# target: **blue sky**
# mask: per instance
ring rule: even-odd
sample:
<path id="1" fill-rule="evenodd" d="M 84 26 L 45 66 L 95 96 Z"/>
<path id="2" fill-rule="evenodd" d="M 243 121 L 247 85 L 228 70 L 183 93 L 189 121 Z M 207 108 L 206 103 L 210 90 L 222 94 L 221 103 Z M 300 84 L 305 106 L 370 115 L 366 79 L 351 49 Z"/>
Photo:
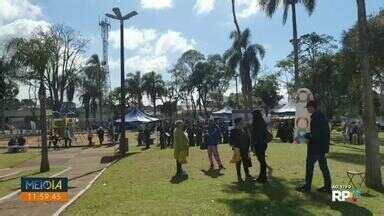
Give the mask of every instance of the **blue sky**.
<path id="1" fill-rule="evenodd" d="M 234 28 L 232 21 L 231 7 L 230 0 L 60 0 L 0 0 L 0 40 L 16 34 L 27 34 L 33 26 L 58 23 L 70 26 L 91 40 L 87 50 L 87 57 L 94 53 L 102 55 L 100 33 L 98 25 L 99 18 L 116 6 L 120 7 L 124 13 L 134 9 L 140 14 L 126 23 L 126 66 L 127 72 L 133 72 L 139 69 L 143 72 L 155 71 L 164 74 L 167 69 L 172 66 L 184 50 L 194 48 L 205 54 L 223 53 L 230 45 L 229 34 Z M 292 49 L 289 41 L 292 36 L 292 30 L 290 16 L 286 25 L 282 26 L 282 9 L 271 19 L 266 17 L 262 11 L 257 7 L 257 0 L 238 0 L 237 10 L 239 14 L 239 21 L 242 29 L 249 27 L 252 32 L 252 42 L 260 43 L 265 46 L 267 53 L 263 62 L 268 71 L 273 71 L 275 63 L 289 54 Z M 352 0 L 318 0 L 316 10 L 310 18 L 302 7 L 298 7 L 298 21 L 299 35 L 315 31 L 321 34 L 329 34 L 339 40 L 343 30 L 350 28 L 356 22 L 356 2 Z M 112 26 L 110 42 L 110 57 L 112 86 L 118 86 L 119 60 L 118 27 L 117 23 L 112 21 Z M 384 2 L 380 0 L 366 0 L 368 14 L 374 14 L 384 7 Z"/>

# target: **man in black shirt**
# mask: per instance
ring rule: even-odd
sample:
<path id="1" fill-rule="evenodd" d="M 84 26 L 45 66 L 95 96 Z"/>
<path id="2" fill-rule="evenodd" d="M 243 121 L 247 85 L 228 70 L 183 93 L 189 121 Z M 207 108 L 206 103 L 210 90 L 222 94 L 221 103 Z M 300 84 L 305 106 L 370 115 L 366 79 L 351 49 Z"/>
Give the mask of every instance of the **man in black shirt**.
<path id="1" fill-rule="evenodd" d="M 236 119 L 235 120 L 235 128 L 231 130 L 230 135 L 229 141 L 231 146 L 234 148 L 236 148 L 240 149 L 240 154 L 241 160 L 237 162 L 236 163 L 236 168 L 238 180 L 240 182 L 242 182 L 241 172 L 240 167 L 241 169 L 241 163 L 243 164 L 243 168 L 245 173 L 246 180 L 250 181 L 254 179 L 252 177 L 249 173 L 249 167 L 252 167 L 252 163 L 251 159 L 249 155 L 250 143 L 250 138 L 248 134 L 244 129 L 243 122 L 242 118 L 238 118 Z"/>
<path id="2" fill-rule="evenodd" d="M 327 160 L 325 155 L 329 152 L 330 138 L 330 130 L 327 118 L 320 111 L 316 102 L 314 101 L 309 101 L 307 104 L 307 109 L 311 115 L 310 132 L 305 136 L 309 140 L 307 148 L 306 173 L 305 184 L 297 189 L 300 191 L 305 192 L 309 192 L 311 189 L 313 175 L 314 165 L 318 161 L 324 180 L 324 186 L 317 190 L 323 192 L 331 192 L 331 181 L 330 172 L 327 164 Z"/>

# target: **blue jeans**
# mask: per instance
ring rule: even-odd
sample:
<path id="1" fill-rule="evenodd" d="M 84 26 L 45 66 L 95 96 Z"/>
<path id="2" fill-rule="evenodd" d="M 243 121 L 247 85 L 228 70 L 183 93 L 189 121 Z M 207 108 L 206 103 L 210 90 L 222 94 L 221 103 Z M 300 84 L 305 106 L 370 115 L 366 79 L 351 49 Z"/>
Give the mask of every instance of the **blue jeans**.
<path id="1" fill-rule="evenodd" d="M 325 156 L 325 154 L 318 154 L 314 155 L 311 154 L 307 155 L 306 166 L 306 176 L 305 180 L 307 189 L 311 189 L 312 182 L 313 176 L 313 172 L 315 164 L 318 160 L 320 169 L 323 175 L 324 183 L 324 187 L 330 189 L 331 187 L 331 181 L 330 172 L 327 164 L 327 160 Z"/>

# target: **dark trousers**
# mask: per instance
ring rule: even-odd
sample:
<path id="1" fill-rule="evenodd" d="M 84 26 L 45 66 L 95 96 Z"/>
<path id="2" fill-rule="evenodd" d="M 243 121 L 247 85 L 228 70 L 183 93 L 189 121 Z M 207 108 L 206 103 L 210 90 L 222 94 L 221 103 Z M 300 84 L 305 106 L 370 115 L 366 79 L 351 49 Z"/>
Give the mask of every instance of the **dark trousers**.
<path id="1" fill-rule="evenodd" d="M 177 172 L 176 173 L 177 175 L 182 173 L 182 164 L 178 162 L 176 162 Z"/>
<path id="2" fill-rule="evenodd" d="M 266 171 L 267 166 L 265 156 L 265 151 L 257 151 L 256 154 L 256 156 L 260 164 L 260 169 L 259 178 L 261 179 L 265 179 L 267 178 Z"/>
<path id="3" fill-rule="evenodd" d="M 307 189 L 311 189 L 312 182 L 313 176 L 313 172 L 315 164 L 318 160 L 320 169 L 323 175 L 324 183 L 324 187 L 331 189 L 331 181 L 330 172 L 327 164 L 327 160 L 325 156 L 325 154 L 309 154 L 307 155 L 306 166 L 306 179 L 305 177 L 306 185 Z"/>
<path id="4" fill-rule="evenodd" d="M 248 177 L 250 177 L 249 171 L 249 167 L 252 167 L 252 162 L 248 152 L 242 152 L 240 153 L 241 159 L 241 161 L 237 162 L 236 165 L 237 177 L 240 178 L 241 178 L 241 164 L 243 164 L 243 167 L 246 179 Z"/>

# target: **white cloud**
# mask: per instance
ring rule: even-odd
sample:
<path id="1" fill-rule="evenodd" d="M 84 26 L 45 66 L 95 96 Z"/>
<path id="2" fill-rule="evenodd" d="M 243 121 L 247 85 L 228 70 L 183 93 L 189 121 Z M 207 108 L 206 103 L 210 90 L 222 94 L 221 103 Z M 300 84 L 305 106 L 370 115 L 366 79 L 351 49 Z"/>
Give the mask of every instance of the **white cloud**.
<path id="1" fill-rule="evenodd" d="M 155 52 L 156 55 L 161 55 L 167 53 L 181 53 L 186 51 L 195 47 L 196 43 L 193 39 L 189 40 L 183 37 L 181 33 L 180 32 L 172 31 L 168 31 L 168 32 L 162 35 L 156 43 Z"/>
<path id="2" fill-rule="evenodd" d="M 212 11 L 215 7 L 216 0 L 197 0 L 194 6 L 194 9 L 197 14 L 206 14 Z"/>
<path id="3" fill-rule="evenodd" d="M 195 40 L 185 38 L 181 32 L 170 30 L 163 33 L 159 32 L 154 29 L 149 29 L 127 28 L 125 31 L 125 49 L 129 50 L 129 57 L 125 60 L 127 72 L 134 72 L 139 70 L 143 73 L 154 71 L 161 73 L 165 72 L 172 62 L 173 62 L 184 52 L 197 46 Z M 116 49 L 120 49 L 120 35 L 118 31 L 111 31 L 110 40 L 112 48 Z M 118 67 L 117 63 L 114 67 L 111 66 L 111 70 L 116 70 Z"/>
<path id="4" fill-rule="evenodd" d="M 144 56 L 139 55 L 129 58 L 125 61 L 125 65 L 126 69 L 130 72 L 136 71 L 138 70 L 143 72 L 141 73 L 145 73 L 153 71 L 157 72 L 161 72 L 165 71 L 169 64 L 167 56 Z"/>
<path id="5" fill-rule="evenodd" d="M 26 19 L 34 19 L 38 18 L 42 16 L 42 12 L 40 7 L 31 3 L 29 0 L 0 0 L 0 25 L 15 21 L 15 20 L 23 18 Z"/>
<path id="6" fill-rule="evenodd" d="M 30 35 L 34 30 L 39 28 L 46 29 L 50 26 L 50 24 L 44 21 L 38 21 L 27 19 L 19 19 L 7 25 L 0 26 L 0 41 L 1 41 L 17 37 L 26 37 Z"/>
<path id="7" fill-rule="evenodd" d="M 153 29 L 139 29 L 132 27 L 130 28 L 125 28 L 124 35 L 124 47 L 131 50 L 136 49 L 147 43 L 153 41 L 157 36 L 157 32 Z M 120 30 L 110 31 L 110 41 L 113 47 L 115 48 L 119 48 L 120 46 Z"/>
<path id="8" fill-rule="evenodd" d="M 239 18 L 247 18 L 258 13 L 260 9 L 259 2 L 258 4 L 258 0 L 238 0 L 237 2 L 237 6 L 239 10 L 238 15 Z"/>
<path id="9" fill-rule="evenodd" d="M 161 9 L 172 8 L 173 6 L 173 0 L 141 0 L 141 4 L 142 8 L 147 9 L 154 9 L 158 10 Z"/>
<path id="10" fill-rule="evenodd" d="M 39 28 L 46 29 L 51 25 L 47 22 L 42 20 L 43 15 L 41 9 L 38 5 L 32 4 L 30 0 L 0 0 L 0 45 L 12 38 L 19 37 L 26 37 L 30 35 L 34 30 Z"/>

